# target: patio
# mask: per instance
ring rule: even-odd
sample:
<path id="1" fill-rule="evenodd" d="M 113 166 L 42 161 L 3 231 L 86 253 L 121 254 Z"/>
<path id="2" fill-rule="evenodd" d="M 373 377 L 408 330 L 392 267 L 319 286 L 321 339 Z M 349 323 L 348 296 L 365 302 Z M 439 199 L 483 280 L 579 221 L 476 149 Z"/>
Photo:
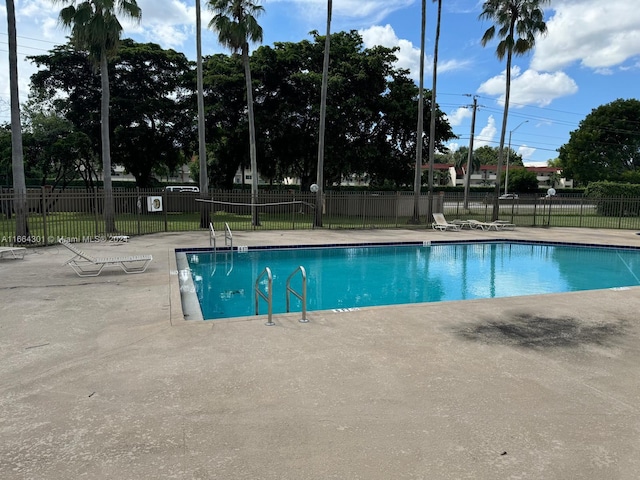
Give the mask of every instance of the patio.
<path id="1" fill-rule="evenodd" d="M 224 321 L 190 322 L 183 320 L 177 295 L 174 248 L 209 245 L 207 231 L 133 236 L 128 243 L 105 242 L 82 244 L 85 252 L 103 257 L 153 253 L 154 260 L 144 274 L 128 275 L 114 268 L 94 278 L 81 278 L 63 265 L 71 253 L 58 246 L 29 249 L 24 259 L 0 259 L 0 418 L 0 477 L 4 479 L 138 479 L 143 478 L 218 479 L 505 479 L 509 478 L 636 479 L 640 470 L 640 288 L 373 308 L 347 312 L 309 312 L 309 324 L 298 323 L 298 314 L 274 315 L 275 327 L 264 327 L 265 315 Z M 640 246 L 640 237 L 630 230 L 517 228 L 513 231 L 360 230 L 235 232 L 234 246 L 448 239 L 511 238 Z"/>

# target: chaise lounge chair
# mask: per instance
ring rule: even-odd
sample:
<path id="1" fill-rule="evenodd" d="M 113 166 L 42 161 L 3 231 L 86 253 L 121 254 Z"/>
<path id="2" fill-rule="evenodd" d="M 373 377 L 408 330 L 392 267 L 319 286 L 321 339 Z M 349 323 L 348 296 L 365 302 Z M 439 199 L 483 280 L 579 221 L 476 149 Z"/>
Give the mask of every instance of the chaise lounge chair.
<path id="1" fill-rule="evenodd" d="M 472 228 L 476 229 L 487 230 L 495 230 L 497 231 L 502 229 L 502 225 L 492 222 L 483 222 L 476 220 L 468 220 Z"/>
<path id="2" fill-rule="evenodd" d="M 105 267 L 114 266 L 120 267 L 126 274 L 140 273 L 144 272 L 149 264 L 152 260 L 152 255 L 143 255 L 124 257 L 98 258 L 93 257 L 80 250 L 63 238 L 58 242 L 76 255 L 62 265 L 69 265 L 80 277 L 89 276 L 98 276 Z"/>
<path id="3" fill-rule="evenodd" d="M 442 213 L 432 213 L 433 217 L 435 221 L 432 225 L 432 228 L 443 231 L 450 230 L 458 231 L 462 229 L 461 225 L 451 223 L 447 222 L 447 221 Z"/>
<path id="4" fill-rule="evenodd" d="M 26 252 L 26 248 L 22 247 L 0 247 L 0 258 L 5 258 L 5 253 L 8 258 L 10 256 L 15 259 L 23 259 Z"/>
<path id="5" fill-rule="evenodd" d="M 510 223 L 503 221 L 485 222 L 481 222 L 477 220 L 468 220 L 472 228 L 486 230 L 493 230 L 497 231 L 500 230 L 512 230 L 515 228 L 515 224 Z"/>

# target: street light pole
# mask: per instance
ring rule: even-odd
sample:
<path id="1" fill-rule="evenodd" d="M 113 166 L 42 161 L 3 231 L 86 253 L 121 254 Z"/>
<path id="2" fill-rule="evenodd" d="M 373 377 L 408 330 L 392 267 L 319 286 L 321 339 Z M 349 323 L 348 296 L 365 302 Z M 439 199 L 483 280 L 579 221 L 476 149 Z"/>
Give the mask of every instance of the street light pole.
<path id="1" fill-rule="evenodd" d="M 511 139 L 512 133 L 518 129 L 519 127 L 528 122 L 528 120 L 526 120 L 522 122 L 509 132 L 508 147 L 506 160 L 505 177 L 505 188 L 504 192 L 505 196 L 507 194 L 508 184 L 509 161 L 510 154 L 511 148 Z"/>

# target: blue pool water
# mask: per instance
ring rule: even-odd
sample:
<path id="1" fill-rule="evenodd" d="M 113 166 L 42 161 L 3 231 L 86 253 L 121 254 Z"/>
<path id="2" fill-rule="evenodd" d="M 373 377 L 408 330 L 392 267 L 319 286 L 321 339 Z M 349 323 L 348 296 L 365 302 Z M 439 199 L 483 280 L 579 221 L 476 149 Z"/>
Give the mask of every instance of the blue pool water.
<path id="1" fill-rule="evenodd" d="M 540 244 L 506 243 L 475 243 L 465 244 L 366 246 L 250 250 L 246 252 L 187 252 L 186 255 L 204 319 L 215 319 L 255 315 L 254 287 L 256 279 L 267 266 L 273 273 L 273 314 L 286 312 L 286 279 L 299 266 L 303 266 L 307 274 L 307 310 L 345 309 L 374 306 L 516 296 L 633 286 L 640 285 L 640 250 Z M 300 301 L 291 295 L 291 312 L 301 311 Z M 297 274 L 292 281 L 292 288 L 301 292 L 301 277 Z M 260 314 L 267 314 L 267 304 L 260 299 Z M 267 284 L 265 280 L 260 285 L 261 291 L 266 292 Z"/>

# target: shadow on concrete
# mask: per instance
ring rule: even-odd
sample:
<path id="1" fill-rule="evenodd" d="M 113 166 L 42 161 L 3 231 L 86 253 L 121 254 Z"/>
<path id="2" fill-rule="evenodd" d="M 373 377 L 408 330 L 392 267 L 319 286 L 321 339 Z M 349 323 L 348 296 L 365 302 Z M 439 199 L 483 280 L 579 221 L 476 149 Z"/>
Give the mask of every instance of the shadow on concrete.
<path id="1" fill-rule="evenodd" d="M 506 320 L 481 320 L 479 324 L 469 325 L 456 331 L 457 335 L 467 340 L 492 344 L 499 344 L 519 347 L 540 349 L 547 348 L 570 348 L 588 345 L 603 346 L 611 346 L 615 337 L 621 337 L 624 333 L 624 325 L 622 321 L 606 323 L 592 324 L 584 322 L 577 318 L 565 317 L 554 317 L 519 313 Z"/>

